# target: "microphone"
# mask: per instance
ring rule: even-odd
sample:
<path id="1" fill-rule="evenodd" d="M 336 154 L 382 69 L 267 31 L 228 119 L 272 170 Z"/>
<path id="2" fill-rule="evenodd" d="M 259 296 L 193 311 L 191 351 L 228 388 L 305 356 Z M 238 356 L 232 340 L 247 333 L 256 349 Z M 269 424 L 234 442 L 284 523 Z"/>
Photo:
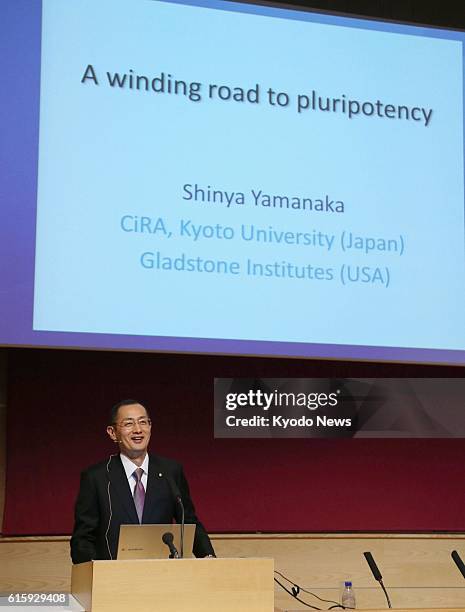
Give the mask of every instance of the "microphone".
<path id="1" fill-rule="evenodd" d="M 369 566 L 375 580 L 379 582 L 386 597 L 389 608 L 392 608 L 390 600 L 387 592 L 385 588 L 382 580 L 382 576 L 372 555 L 371 552 L 364 552 L 363 554 Z"/>
<path id="2" fill-rule="evenodd" d="M 461 558 L 459 554 L 455 549 L 451 554 L 451 556 L 462 575 L 464 579 L 465 577 L 465 565 Z"/>
<path id="3" fill-rule="evenodd" d="M 170 558 L 179 558 L 179 554 L 173 542 L 173 534 L 170 532 L 165 532 L 162 537 L 162 539 L 163 543 L 167 545 L 170 551 L 169 559 Z"/>
<path id="4" fill-rule="evenodd" d="M 182 503 L 180 491 L 177 485 L 173 479 L 170 475 L 165 475 L 165 479 L 166 478 L 168 482 L 172 493 L 177 502 L 181 501 Z"/>
<path id="5" fill-rule="evenodd" d="M 184 554 L 184 537 L 185 515 L 185 511 L 184 506 L 180 492 L 178 487 L 173 478 L 169 475 L 164 475 L 164 476 L 169 484 L 172 494 L 176 501 L 180 505 L 181 509 L 181 523 L 180 546 L 180 558 L 183 558 Z"/>
<path id="6" fill-rule="evenodd" d="M 376 581 L 382 581 L 382 576 L 371 553 L 369 552 L 363 552 L 364 556 L 367 562 Z"/>

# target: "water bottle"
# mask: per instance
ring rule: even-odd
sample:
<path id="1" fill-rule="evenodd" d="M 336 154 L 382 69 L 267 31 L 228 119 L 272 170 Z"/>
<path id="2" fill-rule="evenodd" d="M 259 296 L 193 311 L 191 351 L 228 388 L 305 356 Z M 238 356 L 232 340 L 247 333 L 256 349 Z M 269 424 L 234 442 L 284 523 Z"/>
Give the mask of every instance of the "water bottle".
<path id="1" fill-rule="evenodd" d="M 356 608 L 356 604 L 355 595 L 353 590 L 351 581 L 345 581 L 344 585 L 344 589 L 342 594 L 342 598 L 341 602 L 344 607 L 354 609 Z"/>

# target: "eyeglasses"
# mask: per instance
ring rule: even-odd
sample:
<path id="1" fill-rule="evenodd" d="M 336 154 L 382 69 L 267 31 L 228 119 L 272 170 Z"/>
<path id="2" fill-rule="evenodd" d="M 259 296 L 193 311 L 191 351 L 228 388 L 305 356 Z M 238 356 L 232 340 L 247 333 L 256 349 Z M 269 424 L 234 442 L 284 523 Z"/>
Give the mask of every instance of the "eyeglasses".
<path id="1" fill-rule="evenodd" d="M 136 420 L 134 419 L 124 419 L 123 421 L 117 422 L 113 424 L 114 426 L 119 425 L 123 429 L 127 431 L 131 430 L 137 425 L 138 427 L 146 429 L 151 427 L 151 419 L 147 418 L 140 418 Z"/>

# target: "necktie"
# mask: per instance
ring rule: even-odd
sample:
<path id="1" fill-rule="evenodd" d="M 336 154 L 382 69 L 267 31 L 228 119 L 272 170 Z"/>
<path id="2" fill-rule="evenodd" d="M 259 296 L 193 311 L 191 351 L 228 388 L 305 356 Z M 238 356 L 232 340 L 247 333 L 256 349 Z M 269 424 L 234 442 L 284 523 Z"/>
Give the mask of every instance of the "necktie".
<path id="1" fill-rule="evenodd" d="M 138 468 L 132 473 L 136 480 L 136 484 L 133 496 L 137 514 L 139 519 L 139 523 L 142 523 L 142 518 L 144 506 L 145 496 L 145 490 L 142 482 L 143 468 Z"/>

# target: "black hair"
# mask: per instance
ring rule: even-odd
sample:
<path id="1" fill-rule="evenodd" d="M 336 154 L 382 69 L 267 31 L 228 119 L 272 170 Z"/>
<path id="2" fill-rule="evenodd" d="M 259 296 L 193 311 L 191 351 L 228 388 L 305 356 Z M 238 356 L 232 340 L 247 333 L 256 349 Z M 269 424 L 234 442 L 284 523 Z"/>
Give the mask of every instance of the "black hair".
<path id="1" fill-rule="evenodd" d="M 121 407 L 131 405 L 138 404 L 142 406 L 146 411 L 148 415 L 148 412 L 143 404 L 137 400 L 133 399 L 124 399 L 116 404 L 111 408 L 110 417 L 110 424 L 113 425 L 116 423 L 118 412 Z"/>

